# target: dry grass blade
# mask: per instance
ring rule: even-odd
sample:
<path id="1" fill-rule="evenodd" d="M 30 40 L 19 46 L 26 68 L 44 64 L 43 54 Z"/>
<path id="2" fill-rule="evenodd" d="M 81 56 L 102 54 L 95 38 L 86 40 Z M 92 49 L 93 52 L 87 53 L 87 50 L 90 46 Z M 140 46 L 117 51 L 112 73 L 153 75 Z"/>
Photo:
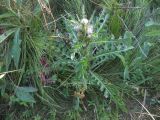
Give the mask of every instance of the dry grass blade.
<path id="1" fill-rule="evenodd" d="M 145 89 L 144 97 L 143 101 L 143 105 L 144 107 L 146 103 L 147 90 Z M 139 115 L 139 120 L 141 119 L 142 115 L 142 114 Z M 142 113 L 144 109 L 142 106 L 141 112 L 139 113 Z"/>
<path id="2" fill-rule="evenodd" d="M 50 15 L 54 22 L 55 26 L 56 29 L 56 23 L 53 15 L 51 11 L 50 5 L 48 3 L 48 7 L 44 0 L 38 0 L 38 2 L 41 8 L 44 19 L 45 23 L 44 27 L 45 26 L 49 31 L 48 24 L 46 16 L 46 12 L 49 16 Z"/>
<path id="3" fill-rule="evenodd" d="M 149 115 L 148 113 L 135 112 L 136 114 Z M 153 118 L 154 117 L 160 118 L 160 116 L 152 114 Z"/>
<path id="4" fill-rule="evenodd" d="M 140 102 L 138 102 L 140 101 L 136 99 L 136 100 L 144 109 L 144 111 L 145 109 L 148 114 L 152 119 L 153 120 L 155 120 L 154 116 L 150 113 L 148 109 Z"/>
<path id="5" fill-rule="evenodd" d="M 0 76 L 0 80 L 1 79 L 7 74 L 1 74 Z"/>

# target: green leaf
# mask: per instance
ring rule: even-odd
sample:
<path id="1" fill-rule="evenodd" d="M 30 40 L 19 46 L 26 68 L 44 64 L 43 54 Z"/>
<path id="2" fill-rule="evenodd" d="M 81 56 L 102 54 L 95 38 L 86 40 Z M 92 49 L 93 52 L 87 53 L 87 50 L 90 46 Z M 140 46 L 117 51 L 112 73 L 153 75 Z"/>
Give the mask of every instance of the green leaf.
<path id="1" fill-rule="evenodd" d="M 14 37 L 12 51 L 11 50 L 12 54 L 12 58 L 13 57 L 16 68 L 18 69 L 19 60 L 21 51 L 20 44 L 21 44 L 20 33 L 20 28 L 18 28 L 18 30 L 16 32 Z"/>
<path id="2" fill-rule="evenodd" d="M 122 62 L 125 67 L 126 65 L 126 60 L 125 59 L 121 54 L 115 53 L 116 56 L 119 57 L 119 58 Z"/>
<path id="3" fill-rule="evenodd" d="M 53 75 L 52 78 L 53 81 L 57 81 L 57 75 Z"/>
<path id="4" fill-rule="evenodd" d="M 123 103 L 123 98 L 121 96 L 119 91 L 120 89 L 116 86 L 112 84 L 108 84 L 107 87 L 110 93 L 111 98 L 122 111 L 126 112 L 127 111 L 124 101 Z"/>
<path id="5" fill-rule="evenodd" d="M 145 35 L 149 37 L 151 37 L 160 36 L 160 30 L 152 30 L 148 32 L 145 34 Z"/>
<path id="6" fill-rule="evenodd" d="M 8 13 L 10 12 L 6 13 L 0 15 L 0 19 L 8 18 L 12 16 L 14 16 L 14 14 L 12 13 Z"/>
<path id="7" fill-rule="evenodd" d="M 120 36 L 122 27 L 122 23 L 120 19 L 118 18 L 118 14 L 120 13 L 115 13 L 114 15 L 110 17 L 110 19 L 109 24 L 110 22 L 109 27 L 112 34 L 113 32 L 113 35 L 117 38 Z"/>
<path id="8" fill-rule="evenodd" d="M 116 103 L 116 104 L 121 110 L 126 111 L 126 108 L 124 103 L 123 100 L 120 95 L 119 88 L 116 86 L 112 84 L 107 83 L 106 80 L 104 83 L 103 79 L 104 78 L 102 78 L 98 75 L 97 74 L 90 71 L 92 77 L 96 82 L 99 87 L 100 87 L 100 91 L 103 92 L 104 97 L 109 98 L 107 97 L 112 98 L 110 99 Z"/>
<path id="9" fill-rule="evenodd" d="M 38 90 L 36 88 L 32 87 L 18 87 L 17 86 L 16 91 L 29 92 L 36 92 Z"/>
<path id="10" fill-rule="evenodd" d="M 33 97 L 30 93 L 25 93 L 22 91 L 16 91 L 16 95 L 19 100 L 25 102 L 31 103 L 35 103 L 35 101 Z"/>
<path id="11" fill-rule="evenodd" d="M 125 52 L 134 48 L 135 47 L 131 46 L 122 50 L 114 51 L 103 53 L 99 54 L 92 58 L 92 59 L 96 59 L 100 57 L 102 57 L 108 55 L 113 55 L 118 53 Z"/>
<path id="12" fill-rule="evenodd" d="M 152 20 L 148 21 L 145 25 L 146 27 L 155 26 L 159 26 L 160 24 L 155 22 Z"/>
<path id="13" fill-rule="evenodd" d="M 144 42 L 143 51 L 145 54 L 146 55 L 148 55 L 149 52 L 152 45 L 152 44 L 148 42 Z M 144 55 L 144 57 L 145 57 L 145 56 Z"/>
<path id="14" fill-rule="evenodd" d="M 1 35 L 0 36 L 0 43 L 1 43 L 5 40 L 12 34 L 17 30 L 15 29 L 11 29 L 7 31 Z"/>
<path id="15" fill-rule="evenodd" d="M 18 99 L 23 102 L 34 103 L 35 103 L 35 101 L 31 93 L 35 92 L 38 90 L 36 88 L 30 87 L 18 87 L 15 89 L 15 93 Z"/>
<path id="16" fill-rule="evenodd" d="M 131 46 L 132 44 L 132 39 L 134 36 L 132 32 L 128 31 L 126 31 L 124 35 L 124 40 L 123 41 L 127 46 Z"/>
<path id="17" fill-rule="evenodd" d="M 121 55 L 117 53 L 115 55 L 120 58 L 125 68 L 124 71 L 124 80 L 129 79 L 129 69 L 126 61 L 124 57 Z"/>
<path id="18" fill-rule="evenodd" d="M 16 2 L 18 5 L 22 5 L 23 4 L 23 0 L 16 0 Z"/>
<path id="19" fill-rule="evenodd" d="M 129 69 L 127 65 L 124 70 L 124 80 L 126 80 L 130 78 L 129 75 Z"/>

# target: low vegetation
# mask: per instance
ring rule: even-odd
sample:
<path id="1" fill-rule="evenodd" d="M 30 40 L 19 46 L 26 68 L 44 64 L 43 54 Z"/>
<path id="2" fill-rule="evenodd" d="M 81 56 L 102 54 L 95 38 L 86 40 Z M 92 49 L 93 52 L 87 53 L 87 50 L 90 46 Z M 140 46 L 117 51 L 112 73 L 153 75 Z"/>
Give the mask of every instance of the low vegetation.
<path id="1" fill-rule="evenodd" d="M 160 0 L 71 0 L 0 0 L 0 118 L 6 120 L 97 120 L 156 120 L 160 119 L 160 30 Z"/>

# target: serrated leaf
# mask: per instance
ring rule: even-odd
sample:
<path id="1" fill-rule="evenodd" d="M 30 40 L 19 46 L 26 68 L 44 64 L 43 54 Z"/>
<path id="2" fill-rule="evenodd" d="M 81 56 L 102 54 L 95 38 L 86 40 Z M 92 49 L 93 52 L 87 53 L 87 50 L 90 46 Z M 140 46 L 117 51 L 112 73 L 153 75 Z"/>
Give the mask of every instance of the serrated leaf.
<path id="1" fill-rule="evenodd" d="M 112 84 L 107 86 L 110 94 L 111 98 L 122 111 L 126 112 L 127 110 L 124 103 L 122 98 L 121 97 L 119 93 L 120 93 L 118 87 L 116 87 L 116 86 Z"/>
<path id="2" fill-rule="evenodd" d="M 11 29 L 7 31 L 1 35 L 0 36 L 0 43 L 1 43 L 5 40 L 12 34 L 17 30 L 15 29 Z"/>

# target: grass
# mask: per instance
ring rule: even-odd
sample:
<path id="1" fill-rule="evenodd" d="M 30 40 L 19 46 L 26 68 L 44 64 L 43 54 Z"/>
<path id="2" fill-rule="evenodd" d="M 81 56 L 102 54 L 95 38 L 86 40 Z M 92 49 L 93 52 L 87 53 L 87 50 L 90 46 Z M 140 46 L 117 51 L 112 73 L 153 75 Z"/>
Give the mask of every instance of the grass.
<path id="1" fill-rule="evenodd" d="M 57 0 L 50 1 L 40 0 L 35 1 L 31 0 L 2 0 L 0 3 L 0 46 L 1 55 L 0 60 L 0 115 L 3 120 L 29 119 L 38 120 L 45 119 L 54 120 L 81 120 L 85 119 L 105 120 L 142 119 L 155 120 L 159 118 L 159 94 L 160 88 L 159 84 L 160 62 L 160 51 L 159 47 L 160 43 L 159 26 L 160 24 L 159 5 L 158 1 L 140 0 L 129 1 L 127 0 L 85 0 L 79 1 L 73 0 L 69 1 Z"/>

